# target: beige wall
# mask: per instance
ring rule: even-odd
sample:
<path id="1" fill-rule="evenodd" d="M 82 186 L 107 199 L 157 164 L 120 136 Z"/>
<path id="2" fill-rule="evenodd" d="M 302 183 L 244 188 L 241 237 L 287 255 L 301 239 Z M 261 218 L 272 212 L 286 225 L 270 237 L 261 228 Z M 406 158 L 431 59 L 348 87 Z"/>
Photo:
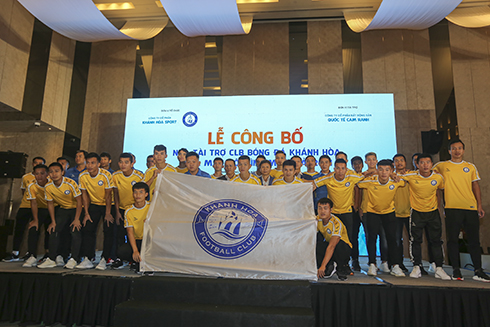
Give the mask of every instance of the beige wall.
<path id="1" fill-rule="evenodd" d="M 41 120 L 61 130 L 65 131 L 67 117 L 72 75 L 76 41 L 67 38 L 53 31 L 52 36 L 44 94 L 41 118 Z"/>
<path id="2" fill-rule="evenodd" d="M 22 106 L 31 41 L 34 23 L 34 17 L 29 13 L 15 0 L 2 0 L 0 12 L 0 101 L 16 109 L 21 110 Z"/>
<path id="3" fill-rule="evenodd" d="M 490 28 L 467 29 L 449 23 L 449 30 L 453 73 L 453 77 L 458 123 L 459 136 L 466 146 L 464 159 L 477 165 L 481 178 L 480 185 L 482 193 L 482 201 L 483 207 L 487 214 L 481 221 L 481 228 L 480 233 L 482 246 L 485 253 L 489 253 L 486 248 L 490 246 L 490 224 L 489 220 L 490 214 L 490 163 L 490 148 L 489 144 L 490 136 L 490 112 L 489 108 L 490 100 Z"/>
<path id="4" fill-rule="evenodd" d="M 279 23 L 277 24 L 257 24 L 253 26 L 251 31 L 248 35 L 238 36 L 227 36 L 223 37 L 223 54 L 221 95 L 289 94 L 289 29 L 287 23 Z"/>
<path id="5" fill-rule="evenodd" d="M 124 130 L 127 99 L 132 98 L 137 41 L 107 41 L 94 43 L 92 45 L 85 106 L 81 142 L 81 148 L 91 152 L 101 152 L 106 151 L 115 156 L 119 155 L 123 149 Z"/>
<path id="6" fill-rule="evenodd" d="M 188 38 L 182 34 L 175 28 L 165 28 L 154 40 L 153 61 L 151 79 L 150 97 L 189 96 L 202 96 L 203 92 L 205 38 L 205 37 Z"/>
<path id="7" fill-rule="evenodd" d="M 344 92 L 342 46 L 342 36 L 341 21 L 327 21 L 325 22 L 308 22 L 308 82 L 309 86 L 308 90 L 310 94 L 341 94 Z"/>

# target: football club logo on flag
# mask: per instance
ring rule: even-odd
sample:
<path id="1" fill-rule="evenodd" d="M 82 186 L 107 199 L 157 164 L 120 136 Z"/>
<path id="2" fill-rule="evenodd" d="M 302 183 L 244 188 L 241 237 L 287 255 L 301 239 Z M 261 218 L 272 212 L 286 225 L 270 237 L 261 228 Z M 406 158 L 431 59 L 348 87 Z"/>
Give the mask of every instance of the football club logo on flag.
<path id="1" fill-rule="evenodd" d="M 222 259 L 233 259 L 241 257 L 247 254 L 255 248 L 261 241 L 266 231 L 268 223 L 267 218 L 252 206 L 244 202 L 236 200 L 217 200 L 204 205 L 197 211 L 192 225 L 195 239 L 203 250 L 214 257 Z"/>

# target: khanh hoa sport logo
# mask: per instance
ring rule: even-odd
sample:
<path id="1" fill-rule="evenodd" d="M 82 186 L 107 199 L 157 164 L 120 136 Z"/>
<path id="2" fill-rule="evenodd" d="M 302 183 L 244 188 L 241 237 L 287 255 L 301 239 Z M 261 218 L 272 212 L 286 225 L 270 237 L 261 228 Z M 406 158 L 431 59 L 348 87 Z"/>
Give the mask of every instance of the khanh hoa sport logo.
<path id="1" fill-rule="evenodd" d="M 198 119 L 197 115 L 193 112 L 192 113 L 191 111 L 184 114 L 182 120 L 184 125 L 188 127 L 191 127 L 197 124 Z"/>
<path id="2" fill-rule="evenodd" d="M 244 202 L 237 200 L 225 199 L 210 202 L 202 206 L 197 212 L 194 218 L 193 225 L 194 236 L 201 248 L 209 254 L 217 258 L 224 259 L 234 259 L 239 258 L 251 252 L 260 242 L 265 234 L 268 224 L 268 219 L 252 206 Z"/>

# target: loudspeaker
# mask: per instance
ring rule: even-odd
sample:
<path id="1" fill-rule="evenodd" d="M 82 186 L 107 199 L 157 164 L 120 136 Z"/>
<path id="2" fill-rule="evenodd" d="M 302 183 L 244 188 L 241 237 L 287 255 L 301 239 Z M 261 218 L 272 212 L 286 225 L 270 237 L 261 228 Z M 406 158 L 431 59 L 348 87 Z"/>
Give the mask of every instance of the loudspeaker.
<path id="1" fill-rule="evenodd" d="M 0 178 L 21 178 L 25 173 L 26 168 L 27 156 L 25 153 L 9 152 L 0 152 Z"/>
<path id="2" fill-rule="evenodd" d="M 429 131 L 422 131 L 422 148 L 424 153 L 427 153 L 432 155 L 436 154 L 440 151 L 444 138 L 444 132 L 442 131 L 431 130 Z"/>

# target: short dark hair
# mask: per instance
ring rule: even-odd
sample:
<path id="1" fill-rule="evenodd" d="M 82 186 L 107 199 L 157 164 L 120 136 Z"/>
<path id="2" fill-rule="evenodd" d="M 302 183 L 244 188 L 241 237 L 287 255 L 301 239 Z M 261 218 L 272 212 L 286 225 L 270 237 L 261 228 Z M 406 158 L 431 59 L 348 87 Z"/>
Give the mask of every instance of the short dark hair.
<path id="1" fill-rule="evenodd" d="M 305 158 L 305 162 L 308 158 L 312 157 L 315 161 L 316 163 L 316 159 L 313 155 L 309 155 Z"/>
<path id="2" fill-rule="evenodd" d="M 241 155 L 238 159 L 238 161 L 243 160 L 248 160 L 250 164 L 251 160 L 250 157 L 246 155 Z"/>
<path id="3" fill-rule="evenodd" d="M 418 153 L 414 153 L 411 158 L 412 158 L 412 162 L 414 158 L 416 155 L 417 157 L 422 154 L 420 153 L 416 152 Z"/>
<path id="4" fill-rule="evenodd" d="M 179 149 L 177 153 L 179 153 L 181 151 L 185 152 L 187 154 L 189 152 L 186 148 L 182 148 L 180 149 Z"/>
<path id="5" fill-rule="evenodd" d="M 375 152 L 369 152 L 365 154 L 365 158 L 366 160 L 368 156 L 375 156 L 377 159 L 377 156 Z"/>
<path id="6" fill-rule="evenodd" d="M 321 157 L 320 155 L 319 161 L 321 161 L 323 159 L 328 159 L 331 163 L 332 161 L 329 155 L 322 155 Z"/>
<path id="7" fill-rule="evenodd" d="M 275 152 L 275 155 L 280 154 L 284 154 L 282 155 L 286 156 L 286 153 L 284 151 L 280 150 L 279 150 Z"/>
<path id="8" fill-rule="evenodd" d="M 293 166 L 294 169 L 296 169 L 296 162 L 290 159 L 291 160 L 288 160 L 284 161 L 283 166 L 283 167 L 286 166 Z"/>
<path id="9" fill-rule="evenodd" d="M 135 183 L 132 187 L 133 192 L 135 191 L 133 190 L 140 189 L 144 189 L 146 193 L 149 193 L 149 186 L 144 182 L 139 182 Z"/>
<path id="10" fill-rule="evenodd" d="M 318 205 L 323 204 L 321 205 L 329 204 L 331 209 L 333 208 L 333 201 L 331 199 L 324 197 L 325 198 L 321 198 L 318 202 Z"/>
<path id="11" fill-rule="evenodd" d="M 264 160 L 260 162 L 259 167 L 260 168 L 261 168 L 263 164 L 269 164 L 270 167 L 272 167 L 272 164 L 269 160 L 265 159 Z"/>
<path id="12" fill-rule="evenodd" d="M 152 155 L 148 155 L 147 158 L 147 159 L 152 158 L 154 157 L 153 153 Z"/>
<path id="13" fill-rule="evenodd" d="M 33 163 L 35 160 L 42 160 L 43 164 L 47 163 L 46 162 L 46 161 L 43 157 L 37 156 L 38 157 L 34 157 L 32 160 Z"/>
<path id="14" fill-rule="evenodd" d="M 428 158 L 432 161 L 430 162 L 433 162 L 432 156 L 430 154 L 426 153 L 424 153 L 420 154 L 417 158 L 417 164 L 419 163 L 420 159 L 427 158 Z"/>
<path id="15" fill-rule="evenodd" d="M 302 162 L 302 158 L 300 156 L 296 155 L 295 155 L 291 157 L 291 161 L 293 158 L 297 158 L 301 160 Z"/>
<path id="16" fill-rule="evenodd" d="M 61 164 L 57 162 L 54 162 L 50 164 L 48 168 L 48 169 L 52 167 L 59 167 L 63 172 L 63 168 Z"/>
<path id="17" fill-rule="evenodd" d="M 167 152 L 167 150 L 166 146 L 159 144 L 161 145 L 155 145 L 154 148 L 154 152 L 157 151 L 163 151 Z"/>
<path id="18" fill-rule="evenodd" d="M 456 143 L 461 143 L 463 145 L 463 149 L 465 149 L 465 144 L 459 139 L 452 139 L 454 140 L 450 140 L 448 144 L 448 150 L 450 150 L 452 145 Z"/>
<path id="19" fill-rule="evenodd" d="M 336 159 L 338 155 L 345 155 L 346 159 L 348 159 L 348 157 L 346 153 L 342 151 L 339 151 L 339 152 L 335 154 Z"/>
<path id="20" fill-rule="evenodd" d="M 216 157 L 215 159 L 214 157 L 213 164 L 217 161 L 221 161 L 222 164 L 224 164 L 224 162 L 222 158 L 220 157 Z"/>
<path id="21" fill-rule="evenodd" d="M 265 159 L 267 158 L 263 155 L 259 155 L 256 157 L 256 161 L 258 159 Z"/>
<path id="22" fill-rule="evenodd" d="M 384 159 L 382 160 L 381 160 L 377 163 L 377 167 L 382 166 L 391 166 L 389 167 L 393 168 L 393 161 L 389 159 Z"/>
<path id="23" fill-rule="evenodd" d="M 197 153 L 193 151 L 189 152 L 187 152 L 186 155 L 186 159 L 193 156 L 197 157 L 198 160 L 199 158 L 199 157 L 198 153 Z"/>
<path id="24" fill-rule="evenodd" d="M 123 153 L 121 153 L 119 157 L 119 159 L 126 158 L 130 159 L 130 162 L 133 163 L 133 155 L 131 153 L 127 152 Z"/>
<path id="25" fill-rule="evenodd" d="M 225 163 L 230 161 L 234 163 L 235 167 L 236 165 L 236 163 L 234 159 L 229 158 L 225 160 Z"/>
<path id="26" fill-rule="evenodd" d="M 404 154 L 398 153 L 394 155 L 393 158 L 393 162 L 395 158 L 399 157 L 403 157 L 403 158 L 405 161 L 406 163 L 406 158 Z"/>
<path id="27" fill-rule="evenodd" d="M 57 162 L 61 160 L 63 160 L 67 161 L 68 165 L 70 165 L 70 161 L 65 157 L 58 157 L 56 160 Z"/>
<path id="28" fill-rule="evenodd" d="M 85 160 L 88 154 L 88 152 L 84 150 L 78 150 L 77 149 L 76 154 L 81 153 L 83 153 Z"/>
<path id="29" fill-rule="evenodd" d="M 347 165 L 347 163 L 344 159 L 340 158 L 341 159 L 336 159 L 335 164 L 333 165 L 341 164 L 342 164 L 342 163 Z"/>
<path id="30" fill-rule="evenodd" d="M 362 158 L 359 156 L 354 156 L 351 160 L 351 164 L 353 165 L 355 161 L 359 161 L 363 162 Z"/>
<path id="31" fill-rule="evenodd" d="M 49 169 L 45 164 L 38 164 L 40 165 L 36 165 L 33 169 L 33 173 L 36 169 L 45 169 L 46 173 L 47 171 L 48 173 Z"/>
<path id="32" fill-rule="evenodd" d="M 99 154 L 98 154 L 94 152 L 89 152 L 91 153 L 88 153 L 85 157 L 86 160 L 92 158 L 96 158 L 98 163 L 99 161 L 100 163 L 100 158 Z"/>
<path id="33" fill-rule="evenodd" d="M 112 159 L 111 155 L 107 152 L 102 152 L 100 155 L 101 159 L 103 157 L 109 158 L 110 161 Z"/>

